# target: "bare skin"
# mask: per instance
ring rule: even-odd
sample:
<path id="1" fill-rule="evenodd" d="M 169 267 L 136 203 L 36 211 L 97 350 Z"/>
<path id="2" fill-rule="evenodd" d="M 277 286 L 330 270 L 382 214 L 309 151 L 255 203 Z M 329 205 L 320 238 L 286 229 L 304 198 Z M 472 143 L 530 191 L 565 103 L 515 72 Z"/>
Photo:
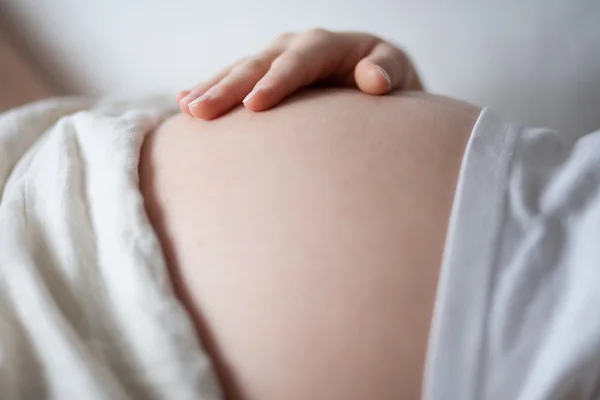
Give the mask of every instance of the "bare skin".
<path id="1" fill-rule="evenodd" d="M 183 112 L 165 122 L 145 142 L 140 163 L 140 184 L 150 218 L 161 241 L 176 290 L 196 326 L 200 340 L 213 359 L 227 399 L 419 399 L 430 322 L 444 240 L 458 170 L 465 145 L 479 110 L 461 102 L 419 93 L 374 97 L 345 90 L 307 92 L 270 112 L 258 115 L 248 111 L 268 110 L 300 88 L 316 81 L 354 88 L 378 96 L 394 89 L 419 90 L 423 88 L 410 60 L 401 50 L 371 35 L 312 30 L 300 35 L 282 35 L 266 50 L 227 69 L 210 80 L 180 94 L 178 101 Z M 8 68 L 0 77 L 23 89 L 0 101 L 0 109 L 52 94 L 0 38 L 0 49 L 9 52 Z M 211 123 L 200 120 L 220 117 L 258 87 L 262 89 L 234 111 Z M 193 105 L 189 103 L 212 89 L 213 96 Z"/>
<path id="2" fill-rule="evenodd" d="M 372 95 L 384 95 L 397 90 L 423 91 L 423 85 L 408 55 L 399 48 L 374 35 L 358 32 L 333 32 L 321 29 L 312 29 L 299 34 L 286 33 L 279 36 L 263 50 L 224 69 L 210 79 L 199 83 L 192 88 L 178 93 L 178 103 L 182 112 L 194 117 L 207 120 L 216 118 L 242 103 L 248 109 L 254 111 L 268 110 L 299 89 L 317 82 L 329 86 L 339 86 L 353 88 Z"/>
<path id="3" fill-rule="evenodd" d="M 0 89 L 0 112 L 26 103 L 55 95 L 50 85 L 43 79 L 30 62 L 23 57 L 13 43 L 10 42 L 4 33 L 0 31 Z"/>
<path id="4" fill-rule="evenodd" d="M 164 248 L 176 289 L 197 327 L 200 338 L 212 357 L 228 399 L 418 399 L 442 251 L 462 155 L 479 110 L 461 102 L 418 92 L 378 97 L 339 89 L 307 92 L 266 113 L 256 114 L 241 107 L 210 123 L 181 113 L 166 121 L 144 144 L 140 166 L 140 183 L 152 222 Z"/>

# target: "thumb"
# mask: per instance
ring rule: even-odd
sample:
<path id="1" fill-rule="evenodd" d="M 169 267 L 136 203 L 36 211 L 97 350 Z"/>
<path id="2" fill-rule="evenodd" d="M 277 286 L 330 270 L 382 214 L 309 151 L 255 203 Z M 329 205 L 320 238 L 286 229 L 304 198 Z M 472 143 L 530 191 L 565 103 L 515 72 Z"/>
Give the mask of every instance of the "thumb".
<path id="1" fill-rule="evenodd" d="M 385 94 L 397 89 L 408 90 L 422 90 L 423 87 L 413 66 L 406 54 L 399 49 L 385 42 L 380 42 L 373 48 L 371 52 L 356 65 L 354 72 L 355 81 L 360 90 L 369 94 L 380 95 Z"/>

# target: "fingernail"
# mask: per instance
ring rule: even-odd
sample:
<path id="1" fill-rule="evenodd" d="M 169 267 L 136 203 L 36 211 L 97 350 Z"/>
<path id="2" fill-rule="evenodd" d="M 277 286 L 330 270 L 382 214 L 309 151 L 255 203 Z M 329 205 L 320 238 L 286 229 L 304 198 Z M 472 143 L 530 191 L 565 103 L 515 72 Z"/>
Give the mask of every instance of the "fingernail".
<path id="1" fill-rule="evenodd" d="M 207 92 L 202 95 L 189 103 L 188 107 L 191 107 L 196 105 L 206 100 L 210 99 L 214 97 L 213 94 Z"/>
<path id="2" fill-rule="evenodd" d="M 180 101 L 180 106 L 184 106 L 195 99 L 198 95 L 197 93 L 190 92 L 190 93 L 183 97 Z"/>
<path id="3" fill-rule="evenodd" d="M 388 91 L 391 91 L 392 89 L 392 83 L 389 75 L 382 67 L 378 66 L 379 69 L 381 73 L 387 82 L 388 84 Z"/>
<path id="4" fill-rule="evenodd" d="M 245 103 L 248 101 L 255 95 L 264 88 L 260 87 L 255 87 L 244 99 L 242 102 Z"/>

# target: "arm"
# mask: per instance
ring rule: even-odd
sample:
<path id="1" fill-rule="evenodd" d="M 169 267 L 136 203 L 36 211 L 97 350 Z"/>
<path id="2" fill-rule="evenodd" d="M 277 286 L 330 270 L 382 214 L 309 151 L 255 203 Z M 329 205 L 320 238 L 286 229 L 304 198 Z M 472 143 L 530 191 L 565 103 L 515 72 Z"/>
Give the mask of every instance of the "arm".
<path id="1" fill-rule="evenodd" d="M 50 86 L 40 77 L 26 60 L 21 55 L 14 46 L 2 32 L 0 32 L 0 86 L 2 90 L 0 93 L 0 112 L 16 106 L 29 102 L 54 95 L 53 91 Z"/>

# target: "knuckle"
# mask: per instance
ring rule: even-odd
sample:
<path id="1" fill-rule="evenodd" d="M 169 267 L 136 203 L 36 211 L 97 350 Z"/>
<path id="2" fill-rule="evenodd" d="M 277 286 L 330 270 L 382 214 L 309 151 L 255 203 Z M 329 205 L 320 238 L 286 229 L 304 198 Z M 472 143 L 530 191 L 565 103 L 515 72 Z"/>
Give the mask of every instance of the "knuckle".
<path id="1" fill-rule="evenodd" d="M 275 59 L 272 64 L 272 71 L 279 71 L 287 67 L 287 63 L 284 57 L 279 57 Z"/>
<path id="2" fill-rule="evenodd" d="M 298 51 L 290 50 L 285 53 L 280 59 L 281 70 L 289 73 L 293 73 L 297 81 L 308 83 L 312 82 L 314 79 L 315 72 L 308 56 Z"/>
<path id="3" fill-rule="evenodd" d="M 284 32 L 276 36 L 275 40 L 274 41 L 275 43 L 279 43 L 286 42 L 291 39 L 294 35 L 294 34 L 288 32 Z"/>
<path id="4" fill-rule="evenodd" d="M 404 70 L 410 65 L 410 61 L 406 54 L 402 51 L 396 48 L 394 48 L 391 53 L 390 57 L 393 63 L 393 64 L 397 70 Z"/>
<path id="5" fill-rule="evenodd" d="M 243 68 L 249 71 L 254 71 L 263 70 L 267 67 L 265 61 L 259 58 L 251 58 L 253 59 L 246 60 L 243 64 Z"/>
<path id="6" fill-rule="evenodd" d="M 379 36 L 372 34 L 365 34 L 367 38 L 368 38 L 376 43 L 385 43 L 386 41 L 382 38 Z"/>
<path id="7" fill-rule="evenodd" d="M 305 57 L 301 52 L 291 49 L 290 48 L 280 59 L 284 60 L 290 64 L 295 65 L 303 64 L 305 59 Z"/>
<path id="8" fill-rule="evenodd" d="M 406 58 L 407 56 L 405 52 L 399 47 L 394 45 L 394 44 L 388 42 L 384 42 L 386 46 L 394 57 L 401 58 Z"/>
<path id="9" fill-rule="evenodd" d="M 305 32 L 306 37 L 307 37 L 314 40 L 322 40 L 330 38 L 333 34 L 333 33 L 327 30 L 320 28 L 313 28 Z"/>
<path id="10" fill-rule="evenodd" d="M 286 70 L 302 70 L 303 67 L 305 67 L 305 60 L 302 54 L 296 51 L 292 50 L 288 50 L 284 53 L 273 62 L 273 66 L 275 69 Z"/>
<path id="11" fill-rule="evenodd" d="M 250 59 L 248 58 L 250 57 L 246 56 L 239 59 L 234 63 L 229 65 L 228 68 L 225 69 L 225 71 L 230 71 L 236 68 L 245 63 Z"/>

